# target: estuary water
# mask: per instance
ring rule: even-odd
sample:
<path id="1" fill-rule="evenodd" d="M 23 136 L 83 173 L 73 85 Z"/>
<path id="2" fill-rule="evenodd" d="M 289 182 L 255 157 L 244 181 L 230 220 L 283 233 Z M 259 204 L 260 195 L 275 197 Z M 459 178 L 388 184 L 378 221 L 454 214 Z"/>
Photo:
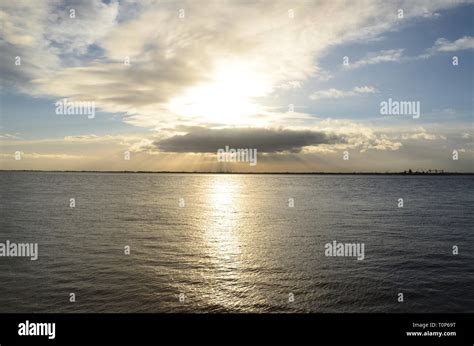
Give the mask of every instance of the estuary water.
<path id="1" fill-rule="evenodd" d="M 0 312 L 346 312 L 474 312 L 474 176 L 306 175 L 268 175 L 99 173 L 0 172 L 0 243 L 38 243 L 38 260 L 22 257 L 0 256 Z M 353 256 L 326 256 L 325 245 L 334 242 L 364 244 L 364 259 L 360 260 Z"/>

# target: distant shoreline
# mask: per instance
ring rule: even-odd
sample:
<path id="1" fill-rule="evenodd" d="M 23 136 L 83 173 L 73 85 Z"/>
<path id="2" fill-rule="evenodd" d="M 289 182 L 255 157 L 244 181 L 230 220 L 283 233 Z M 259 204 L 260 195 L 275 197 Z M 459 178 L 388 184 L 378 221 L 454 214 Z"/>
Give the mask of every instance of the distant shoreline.
<path id="1" fill-rule="evenodd" d="M 410 172 L 412 173 L 404 172 L 200 172 L 178 171 L 95 171 L 63 170 L 0 170 L 0 172 L 15 172 L 60 173 L 100 173 L 133 174 L 193 174 L 240 175 L 389 175 L 412 176 L 441 176 L 474 175 L 474 172 L 442 172 L 438 173 L 420 172 Z"/>

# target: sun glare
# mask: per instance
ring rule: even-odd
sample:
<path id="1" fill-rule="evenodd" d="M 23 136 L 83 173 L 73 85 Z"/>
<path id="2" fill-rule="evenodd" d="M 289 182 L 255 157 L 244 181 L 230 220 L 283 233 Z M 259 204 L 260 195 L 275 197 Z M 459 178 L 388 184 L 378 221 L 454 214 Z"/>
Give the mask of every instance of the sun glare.
<path id="1" fill-rule="evenodd" d="M 173 113 L 183 116 L 197 118 L 201 121 L 216 122 L 230 125 L 243 124 L 255 125 L 255 121 L 251 117 L 261 112 L 261 106 L 257 102 L 257 98 L 267 95 L 271 89 L 271 83 L 261 74 L 259 74 L 256 64 L 243 62 L 235 60 L 224 62 L 218 65 L 211 77 L 209 82 L 191 88 L 183 95 L 175 98 L 169 103 L 169 108 Z"/>

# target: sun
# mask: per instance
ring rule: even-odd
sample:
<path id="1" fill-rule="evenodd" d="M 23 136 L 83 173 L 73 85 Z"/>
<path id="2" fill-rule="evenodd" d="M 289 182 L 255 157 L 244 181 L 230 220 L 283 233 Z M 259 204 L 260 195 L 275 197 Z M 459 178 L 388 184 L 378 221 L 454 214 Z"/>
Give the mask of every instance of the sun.
<path id="1" fill-rule="evenodd" d="M 197 118 L 199 121 L 208 122 L 220 123 L 228 125 L 240 125 L 245 124 L 256 125 L 256 121 L 254 116 L 259 114 L 262 110 L 262 106 L 257 103 L 257 99 L 266 95 L 271 91 L 271 82 L 265 77 L 263 73 L 259 73 L 257 64 L 234 59 L 218 63 L 208 82 L 189 88 L 184 94 L 171 100 L 168 106 L 169 110 L 175 114 L 189 118 Z"/>

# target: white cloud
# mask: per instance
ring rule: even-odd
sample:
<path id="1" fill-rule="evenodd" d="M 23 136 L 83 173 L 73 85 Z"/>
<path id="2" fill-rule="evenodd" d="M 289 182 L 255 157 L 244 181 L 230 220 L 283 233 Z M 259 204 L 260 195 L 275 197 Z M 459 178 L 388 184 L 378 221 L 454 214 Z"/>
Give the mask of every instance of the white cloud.
<path id="1" fill-rule="evenodd" d="M 333 88 L 317 91 L 310 95 L 309 98 L 313 100 L 328 99 L 337 99 L 356 96 L 366 94 L 372 94 L 377 92 L 375 88 L 371 86 L 358 86 L 351 89 L 353 90 L 345 91 Z"/>
<path id="2" fill-rule="evenodd" d="M 433 48 L 435 51 L 442 52 L 450 52 L 469 49 L 474 49 L 474 37 L 470 36 L 465 36 L 452 42 L 444 38 L 437 39 Z"/>
<path id="3" fill-rule="evenodd" d="M 90 159 L 90 156 L 80 155 L 74 155 L 58 153 L 46 153 L 26 152 L 22 152 L 22 158 L 26 160 L 28 159 L 49 160 L 54 160 L 58 159 L 63 160 L 75 160 L 86 159 L 84 158 Z M 0 157 L 14 161 L 14 154 L 0 153 Z"/>
<path id="4" fill-rule="evenodd" d="M 6 133 L 2 134 L 0 134 L 0 140 L 10 140 L 21 139 L 17 136 L 12 134 Z"/>
<path id="5" fill-rule="evenodd" d="M 344 68 L 349 69 L 354 69 L 369 65 L 371 65 L 388 62 L 402 62 L 429 58 L 439 53 L 446 52 L 452 52 L 470 49 L 474 49 L 474 37 L 469 36 L 465 36 L 452 42 L 444 38 L 437 39 L 432 47 L 426 50 L 426 52 L 418 56 L 411 57 L 403 55 L 404 49 L 400 49 L 384 50 L 376 52 L 372 52 L 368 54 L 363 58 L 348 65 L 344 65 Z"/>
<path id="6" fill-rule="evenodd" d="M 354 87 L 353 91 L 357 94 L 368 94 L 377 92 L 375 91 L 377 90 L 373 87 L 369 86 L 363 86 L 359 87 Z"/>
<path id="7" fill-rule="evenodd" d="M 425 18 L 431 18 L 436 19 L 440 17 L 441 15 L 440 13 L 434 12 L 427 12 L 422 15 Z"/>
<path id="8" fill-rule="evenodd" d="M 431 57 L 439 53 L 454 52 L 463 50 L 474 49 L 474 37 L 470 36 L 465 36 L 452 42 L 444 38 L 440 38 L 436 40 L 434 44 L 431 48 L 427 49 L 425 53 L 418 56 L 414 59 L 426 59 Z"/>
<path id="9" fill-rule="evenodd" d="M 429 133 L 424 129 L 422 128 L 417 131 L 416 131 L 409 133 L 405 133 L 400 136 L 402 140 L 410 140 L 408 139 L 415 140 L 433 140 L 442 139 L 441 137 L 436 135 L 436 134 Z"/>
<path id="10" fill-rule="evenodd" d="M 344 65 L 344 67 L 349 69 L 353 69 L 368 65 L 372 65 L 387 62 L 401 62 L 403 55 L 403 49 L 394 49 L 390 50 L 384 50 L 376 52 L 372 52 L 362 59 L 352 63 L 349 63 L 349 65 Z"/>
<path id="11" fill-rule="evenodd" d="M 99 109 L 107 112 L 124 113 L 126 122 L 138 126 L 161 128 L 179 125 L 201 125 L 214 120 L 231 126 L 237 117 L 230 118 L 215 109 L 213 119 L 203 117 L 218 102 L 222 103 L 222 112 L 228 109 L 234 112 L 246 111 L 252 124 L 256 114 L 270 114 L 264 104 L 260 106 L 255 99 L 270 95 L 282 86 L 297 87 L 310 78 L 330 78 L 318 65 L 318 60 L 330 47 L 353 41 L 372 39 L 385 32 L 400 27 L 396 9 L 403 7 L 406 20 L 458 5 L 450 0 L 420 0 L 415 3 L 408 1 L 401 3 L 378 1 L 355 2 L 329 1 L 320 2 L 266 1 L 248 3 L 242 1 L 190 2 L 145 2 L 137 3 L 112 1 L 107 4 L 99 1 L 74 2 L 76 19 L 68 18 L 70 2 L 56 0 L 33 3 L 21 0 L 13 2 L 1 2 L 0 14 L 4 29 L 1 34 L 0 47 L 2 51 L 0 70 L 4 83 L 36 96 L 49 96 L 74 100 L 94 101 Z M 396 60 L 397 52 L 385 53 L 384 57 L 371 57 L 371 62 Z M 346 92 L 334 89 L 327 94 L 337 97 L 346 96 Z M 349 96 L 373 92 L 361 89 L 349 91 Z M 14 58 L 17 54 L 23 58 L 21 67 L 13 65 Z M 178 18 L 178 8 L 186 8 L 186 18 Z M 206 91 L 220 92 L 217 96 L 205 92 L 209 99 L 203 101 L 201 95 Z M 223 71 L 237 72 L 226 78 L 218 74 Z M 271 116 L 258 118 L 264 125 L 269 123 Z M 288 8 L 294 9 L 295 19 L 288 18 Z M 126 57 L 130 58 L 131 66 L 122 64 Z"/>

